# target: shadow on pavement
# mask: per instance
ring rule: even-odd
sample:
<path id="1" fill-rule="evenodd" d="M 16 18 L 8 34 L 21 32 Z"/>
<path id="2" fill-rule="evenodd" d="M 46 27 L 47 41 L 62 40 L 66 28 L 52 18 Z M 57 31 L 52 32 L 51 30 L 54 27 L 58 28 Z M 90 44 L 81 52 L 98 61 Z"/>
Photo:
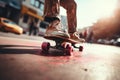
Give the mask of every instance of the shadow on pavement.
<path id="1" fill-rule="evenodd" d="M 41 51 L 40 47 L 36 46 L 31 46 L 17 45 L 0 45 L 0 54 L 38 54 L 39 53 L 40 55 L 40 49 Z"/>
<path id="2" fill-rule="evenodd" d="M 36 46 L 32 46 L 20 45 L 0 45 L 0 54 L 32 54 L 46 56 L 68 56 L 66 55 L 65 54 L 63 50 L 54 49 L 50 49 L 48 53 L 46 50 L 44 53 L 41 48 L 41 47 Z"/>

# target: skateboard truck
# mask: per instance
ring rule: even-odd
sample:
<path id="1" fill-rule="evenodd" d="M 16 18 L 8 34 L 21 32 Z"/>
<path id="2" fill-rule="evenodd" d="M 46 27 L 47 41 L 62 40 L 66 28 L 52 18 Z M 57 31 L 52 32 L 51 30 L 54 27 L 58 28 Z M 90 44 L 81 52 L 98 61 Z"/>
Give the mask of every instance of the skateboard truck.
<path id="1" fill-rule="evenodd" d="M 43 42 L 41 46 L 43 54 L 44 53 L 49 54 L 50 47 L 51 48 L 61 50 L 62 50 L 64 55 L 69 55 L 69 56 L 73 54 L 71 53 L 75 50 L 72 49 L 76 48 L 78 48 L 80 52 L 83 51 L 83 46 L 78 46 L 80 47 L 75 46 L 75 44 L 74 43 L 66 42 L 62 40 L 57 39 L 55 40 L 54 40 L 56 44 L 55 46 L 51 46 L 49 42 Z M 73 48 L 73 47 L 74 47 L 74 48 Z"/>

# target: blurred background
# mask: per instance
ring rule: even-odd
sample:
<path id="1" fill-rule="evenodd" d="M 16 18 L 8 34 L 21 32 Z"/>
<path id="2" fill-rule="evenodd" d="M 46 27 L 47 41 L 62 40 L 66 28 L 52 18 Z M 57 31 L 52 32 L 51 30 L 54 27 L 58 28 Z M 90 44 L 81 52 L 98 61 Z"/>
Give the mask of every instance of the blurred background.
<path id="1" fill-rule="evenodd" d="M 80 0 L 75 0 L 77 4 L 77 27 L 78 33 L 80 38 L 85 38 L 86 42 L 89 43 L 96 43 L 110 45 L 120 46 L 120 0 Z M 37 36 L 44 36 L 45 31 L 48 24 L 47 23 L 43 21 L 44 1 L 45 0 L 0 0 L 0 30 L 1 32 L 5 32 L 6 34 L 9 32 L 18 34 L 22 35 Z M 67 29 L 67 23 L 66 14 L 66 10 L 61 7 L 60 10 L 61 10 L 60 12 L 62 20 L 61 21 L 63 25 L 64 29 Z M 35 26 L 35 28 L 31 28 L 31 21 L 34 20 Z"/>

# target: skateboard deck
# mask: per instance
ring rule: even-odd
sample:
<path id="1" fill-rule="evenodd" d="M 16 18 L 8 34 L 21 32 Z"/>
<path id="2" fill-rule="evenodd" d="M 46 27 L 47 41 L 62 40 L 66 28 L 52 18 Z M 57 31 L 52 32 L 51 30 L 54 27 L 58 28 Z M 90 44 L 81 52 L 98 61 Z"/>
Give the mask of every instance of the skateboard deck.
<path id="1" fill-rule="evenodd" d="M 76 48 L 80 49 L 79 50 L 79 51 L 83 51 L 83 46 L 76 47 L 75 44 L 80 43 L 82 42 L 79 42 L 72 39 L 60 37 L 58 36 L 52 36 L 48 37 L 44 37 L 44 38 L 55 41 L 56 45 L 55 46 L 51 46 L 49 42 L 43 42 L 41 48 L 42 46 L 42 51 L 46 53 L 49 53 L 49 49 L 52 48 L 56 49 L 61 50 L 66 54 L 64 55 L 71 55 L 71 54 L 74 50 L 73 51 L 73 47 Z"/>
<path id="2" fill-rule="evenodd" d="M 81 43 L 83 42 L 79 42 L 75 40 L 69 38 L 65 38 L 58 36 L 52 36 L 48 37 L 44 37 L 44 38 L 55 41 L 60 42 L 68 42 L 74 44 Z"/>

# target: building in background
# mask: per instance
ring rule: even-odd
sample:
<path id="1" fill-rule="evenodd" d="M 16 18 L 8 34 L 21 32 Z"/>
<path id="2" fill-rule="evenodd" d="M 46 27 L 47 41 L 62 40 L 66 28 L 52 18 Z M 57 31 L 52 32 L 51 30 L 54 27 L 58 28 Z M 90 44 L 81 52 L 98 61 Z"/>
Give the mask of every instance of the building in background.
<path id="1" fill-rule="evenodd" d="M 18 23 L 20 15 L 21 9 L 22 0 L 0 0 L 0 17 L 4 17 L 10 19 L 15 22 Z"/>
<path id="2" fill-rule="evenodd" d="M 0 0 L 0 17 L 4 17 L 9 19 L 13 21 L 19 25 L 23 28 L 24 32 L 28 32 L 30 24 L 29 24 L 32 19 L 34 18 L 38 23 L 38 24 L 37 26 L 43 29 L 38 30 L 42 32 L 45 31 L 44 28 L 45 30 L 48 24 L 47 25 L 43 20 L 44 4 L 44 0 Z M 66 16 L 62 15 L 61 16 L 61 22 L 63 26 L 64 29 L 67 29 L 67 20 Z M 43 24 L 44 22 L 43 26 L 41 25 L 40 25 L 42 20 Z"/>
<path id="3" fill-rule="evenodd" d="M 61 22 L 63 26 L 63 28 L 67 30 L 68 28 L 68 26 L 67 17 L 63 15 L 61 15 Z"/>
<path id="4" fill-rule="evenodd" d="M 34 18 L 38 23 L 38 27 L 40 23 L 43 19 L 42 15 L 43 17 L 44 5 L 44 0 L 25 0 L 22 2 L 21 15 L 19 21 L 19 25 L 23 27 L 25 33 L 26 32 L 28 31 L 30 24 L 29 26 L 29 22 L 32 21 L 30 20 Z"/>

